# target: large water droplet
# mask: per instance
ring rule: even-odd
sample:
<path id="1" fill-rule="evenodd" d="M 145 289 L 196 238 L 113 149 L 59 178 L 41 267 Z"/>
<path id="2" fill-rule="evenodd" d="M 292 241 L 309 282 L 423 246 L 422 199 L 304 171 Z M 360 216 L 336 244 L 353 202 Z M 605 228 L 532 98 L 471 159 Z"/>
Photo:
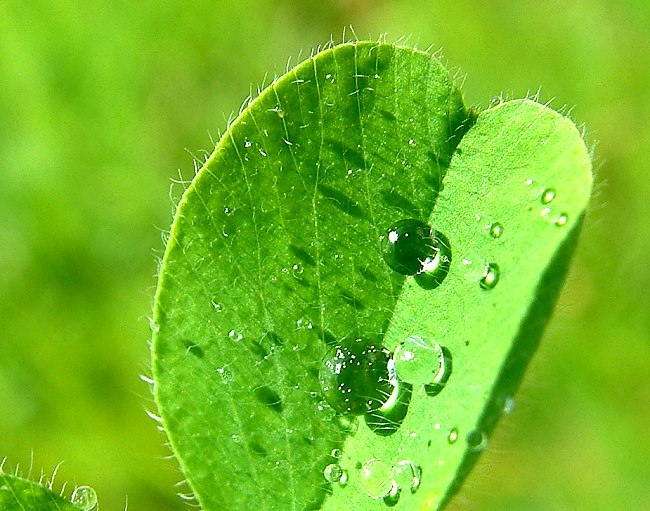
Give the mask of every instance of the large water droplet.
<path id="1" fill-rule="evenodd" d="M 485 275 L 480 281 L 480 285 L 482 289 L 489 290 L 493 289 L 498 284 L 500 276 L 500 271 L 499 266 L 493 263 L 490 263 L 487 268 Z"/>
<path id="2" fill-rule="evenodd" d="M 434 340 L 417 336 L 411 336 L 397 346 L 392 356 L 395 363 L 395 370 L 400 380 L 415 385 L 423 385 L 432 383 L 444 368 L 444 359 L 441 346 Z"/>
<path id="3" fill-rule="evenodd" d="M 513 398 L 509 396 L 504 399 L 502 409 L 504 414 L 511 414 L 514 409 L 516 404 L 514 398 Z"/>
<path id="4" fill-rule="evenodd" d="M 556 192 L 554 188 L 548 188 L 543 191 L 540 199 L 542 204 L 546 204 L 545 205 L 550 203 L 554 200 L 556 196 Z"/>
<path id="5" fill-rule="evenodd" d="M 92 487 L 86 486 L 79 486 L 73 491 L 70 501 L 84 511 L 89 511 L 95 508 L 98 502 L 96 491 Z"/>
<path id="6" fill-rule="evenodd" d="M 393 388 L 388 376 L 388 367 L 389 353 L 374 343 L 360 339 L 357 339 L 344 345 L 338 345 L 328 351 L 322 362 L 319 374 L 319 378 L 323 394 L 328 403 L 337 411 L 344 414 L 361 415 L 380 408 L 392 394 Z"/>
<path id="7" fill-rule="evenodd" d="M 411 493 L 415 493 L 419 488 L 421 481 L 421 468 L 409 460 L 403 460 L 394 465 L 392 471 L 392 477 L 396 484 L 401 488 L 408 489 Z"/>
<path id="8" fill-rule="evenodd" d="M 414 219 L 404 219 L 391 226 L 382 237 L 382 251 L 385 262 L 395 271 L 404 275 L 420 275 L 431 287 L 434 282 L 439 285 L 448 273 L 451 259 L 451 248 L 448 240 L 444 234 L 434 230 L 427 223 Z"/>
<path id="9" fill-rule="evenodd" d="M 361 468 L 361 478 L 360 482 L 361 486 L 371 498 L 376 500 L 382 499 L 391 493 L 391 491 L 395 485 L 392 475 L 392 467 L 384 461 L 374 458 L 367 461 Z"/>

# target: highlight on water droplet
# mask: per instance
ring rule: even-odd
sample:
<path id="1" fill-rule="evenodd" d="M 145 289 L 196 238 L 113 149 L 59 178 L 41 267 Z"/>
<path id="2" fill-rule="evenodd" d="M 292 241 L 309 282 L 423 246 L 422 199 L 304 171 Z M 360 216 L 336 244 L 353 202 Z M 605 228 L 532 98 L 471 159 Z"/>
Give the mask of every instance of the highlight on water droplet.
<path id="1" fill-rule="evenodd" d="M 489 263 L 487 270 L 484 277 L 480 281 L 480 287 L 485 290 L 489 290 L 494 289 L 498 283 L 500 276 L 500 270 L 497 264 Z"/>
<path id="2" fill-rule="evenodd" d="M 501 237 L 504 229 L 502 224 L 498 222 L 493 222 L 495 223 L 491 223 L 488 227 L 490 236 L 495 239 L 497 239 Z"/>
<path id="3" fill-rule="evenodd" d="M 421 467 L 417 465 L 410 460 L 402 460 L 392 467 L 392 478 L 400 488 L 407 489 L 412 493 L 416 492 L 420 486 L 422 472 Z"/>
<path id="4" fill-rule="evenodd" d="M 449 432 L 447 438 L 449 444 L 455 444 L 458 439 L 459 435 L 458 430 L 457 428 L 452 428 Z"/>
<path id="5" fill-rule="evenodd" d="M 95 508 L 98 502 L 96 491 L 92 487 L 86 486 L 79 486 L 73 491 L 70 501 L 84 511 L 90 511 Z"/>
<path id="6" fill-rule="evenodd" d="M 432 289 L 442 283 L 448 272 L 451 259 L 451 247 L 449 241 L 443 233 L 433 230 L 427 223 L 414 219 L 405 219 L 397 222 L 388 228 L 381 238 L 383 258 L 390 268 L 403 275 L 417 276 L 417 283 L 427 289 Z"/>
<path id="7" fill-rule="evenodd" d="M 542 204 L 546 205 L 550 203 L 554 200 L 556 196 L 556 192 L 554 188 L 547 188 L 542 192 L 540 200 Z"/>
<path id="8" fill-rule="evenodd" d="M 466 439 L 469 450 L 476 452 L 480 452 L 484 450 L 487 446 L 488 442 L 488 437 L 486 433 L 482 431 L 477 429 L 472 431 L 468 434 Z"/>
<path id="9" fill-rule="evenodd" d="M 394 351 L 392 356 L 395 366 L 395 371 L 399 379 L 405 382 L 415 385 L 424 385 L 432 383 L 436 380 L 444 369 L 444 358 L 441 346 L 434 340 L 429 338 L 417 336 L 410 336 L 399 344 Z"/>
<path id="10" fill-rule="evenodd" d="M 371 341 L 356 339 L 354 341 L 335 346 L 328 351 L 322 361 L 319 373 L 319 379 L 324 397 L 329 404 L 339 413 L 355 415 L 361 415 L 380 408 L 392 396 L 393 386 L 388 377 L 388 366 L 389 352 Z"/>
<path id="11" fill-rule="evenodd" d="M 382 499 L 391 493 L 391 491 L 395 485 L 392 475 L 392 467 L 387 463 L 378 459 L 372 458 L 362 465 L 361 472 L 360 485 L 370 498 L 377 500 Z"/>

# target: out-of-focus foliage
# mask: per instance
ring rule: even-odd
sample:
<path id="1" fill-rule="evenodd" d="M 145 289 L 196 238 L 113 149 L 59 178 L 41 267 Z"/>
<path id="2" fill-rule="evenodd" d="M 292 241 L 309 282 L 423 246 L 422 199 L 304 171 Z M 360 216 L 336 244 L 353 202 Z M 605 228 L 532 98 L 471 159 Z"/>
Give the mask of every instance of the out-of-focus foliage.
<path id="1" fill-rule="evenodd" d="M 646 270 L 650 244 L 647 167 L 650 138 L 650 39 L 650 7 L 637 0 L 612 3 L 599 0 L 537 4 L 527 2 L 334 0 L 211 2 L 8 2 L 0 3 L 0 456 L 27 467 L 33 454 L 35 468 L 49 471 L 64 459 L 56 480 L 94 486 L 103 509 L 123 509 L 127 494 L 131 510 L 183 509 L 171 485 L 182 478 L 174 463 L 159 459 L 169 453 L 143 409 L 152 404 L 148 388 L 137 376 L 148 371 L 148 323 L 161 233 L 169 227 L 172 207 L 167 195 L 170 179 L 193 174 L 192 153 L 201 159 L 249 88 L 255 89 L 270 68 L 283 72 L 287 55 L 304 54 L 331 37 L 341 41 L 343 27 L 351 23 L 360 37 L 388 32 L 389 41 L 410 33 L 410 42 L 442 48 L 448 65 L 460 67 L 467 104 L 485 107 L 491 96 L 520 97 L 541 87 L 541 99 L 571 110 L 573 119 L 586 125 L 587 141 L 596 145 L 597 188 L 568 283 L 551 326 L 516 399 L 516 409 L 500 425 L 483 460 L 452 509 L 641 509 L 650 498 L 650 445 L 646 405 L 650 400 L 649 362 L 650 358 L 650 275 Z"/>

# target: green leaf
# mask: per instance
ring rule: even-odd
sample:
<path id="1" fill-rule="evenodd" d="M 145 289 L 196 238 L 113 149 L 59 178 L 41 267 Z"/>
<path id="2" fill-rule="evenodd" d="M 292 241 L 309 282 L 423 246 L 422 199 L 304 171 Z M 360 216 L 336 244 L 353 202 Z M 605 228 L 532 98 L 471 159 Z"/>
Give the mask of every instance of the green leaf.
<path id="1" fill-rule="evenodd" d="M 409 48 L 364 42 L 327 49 L 284 75 L 250 104 L 230 127 L 180 202 L 161 269 L 154 313 L 153 360 L 155 394 L 164 427 L 190 485 L 204 509 L 384 509 L 387 503 L 401 509 L 430 509 L 442 505 L 457 489 L 515 390 L 547 320 L 561 284 L 590 193 L 591 162 L 574 124 L 551 110 L 528 100 L 508 102 L 477 115 L 464 107 L 459 90 L 437 59 Z M 371 346 L 393 349 L 412 335 L 443 345 L 450 379 L 436 388 L 401 384 L 394 407 L 358 417 L 338 413 L 324 400 L 318 377 L 324 355 L 336 345 L 352 346 L 358 337 Z M 429 223 L 451 249 L 448 274 L 405 276 L 385 263 L 387 230 L 405 218 Z M 390 471 L 414 465 L 420 485 L 410 489 L 408 475 L 393 473 L 402 487 L 384 501 L 365 475 L 371 465 L 381 487 L 381 466 Z M 326 481 L 323 469 L 334 462 L 344 471 L 345 485 Z M 495 280 L 488 282 L 483 274 L 489 263 Z M 353 375 L 349 384 L 367 386 Z"/>
<path id="2" fill-rule="evenodd" d="M 3 473 L 0 471 L 0 511 L 78 511 L 82 508 L 76 506 L 70 501 L 54 493 L 50 489 L 35 482 L 15 476 Z"/>

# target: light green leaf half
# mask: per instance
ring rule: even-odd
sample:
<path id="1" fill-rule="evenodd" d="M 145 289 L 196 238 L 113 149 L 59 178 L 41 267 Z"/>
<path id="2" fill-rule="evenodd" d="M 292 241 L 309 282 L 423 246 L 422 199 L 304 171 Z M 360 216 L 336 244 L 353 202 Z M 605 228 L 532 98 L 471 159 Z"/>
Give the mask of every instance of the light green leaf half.
<path id="1" fill-rule="evenodd" d="M 506 400 L 512 395 L 553 306 L 590 193 L 591 162 L 574 124 L 547 108 L 530 101 L 509 102 L 475 116 L 465 109 L 460 93 L 439 61 L 424 53 L 387 44 L 352 43 L 325 50 L 280 78 L 247 108 L 230 127 L 180 202 L 162 265 L 154 312 L 153 363 L 155 394 L 164 427 L 190 485 L 205 510 L 248 509 L 385 509 L 384 500 L 372 500 L 361 485 L 362 464 L 375 457 L 390 466 L 407 459 L 422 468 L 420 486 L 414 494 L 405 488 L 392 504 L 398 509 L 433 509 L 454 492 L 478 453 L 467 446 L 468 433 L 476 430 L 487 438 Z M 453 370 L 445 388 L 434 398 L 415 385 L 408 409 L 392 436 L 373 433 L 361 418 L 351 423 L 323 402 L 317 374 L 325 351 L 342 340 L 367 339 L 392 349 L 409 335 L 432 337 L 452 353 Z M 388 268 L 382 257 L 380 239 L 392 223 L 407 218 L 425 220 L 448 237 L 453 254 L 449 275 L 439 287 L 430 290 Z M 469 258 L 499 265 L 501 279 L 491 291 L 466 277 Z M 331 484 L 323 477 L 324 468 L 335 461 L 347 471 L 347 485 Z M 540 200 L 543 189 L 553 187 L 556 197 L 546 206 Z M 503 234 L 493 239 L 488 226 L 500 222 Z M 457 441 L 450 445 L 447 436 L 452 429 L 459 431 Z M 342 451 L 340 459 L 331 455 L 333 448 Z"/>
<path id="2" fill-rule="evenodd" d="M 80 508 L 75 505 L 68 500 L 54 493 L 46 487 L 32 481 L 0 472 L 0 511 L 80 511 Z"/>

